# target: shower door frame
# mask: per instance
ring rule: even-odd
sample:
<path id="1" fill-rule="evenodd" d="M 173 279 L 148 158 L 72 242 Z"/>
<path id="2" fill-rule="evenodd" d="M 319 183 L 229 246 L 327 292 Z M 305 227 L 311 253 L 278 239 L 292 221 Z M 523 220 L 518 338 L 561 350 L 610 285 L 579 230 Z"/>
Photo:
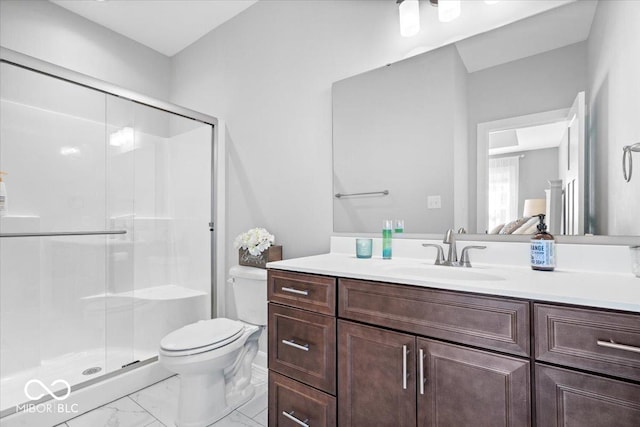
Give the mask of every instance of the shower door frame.
<path id="1" fill-rule="evenodd" d="M 226 259 L 224 218 L 225 212 L 225 174 L 226 156 L 223 121 L 218 118 L 132 91 L 104 81 L 21 53 L 4 47 L 0 46 L 0 63 L 5 63 L 35 72 L 123 99 L 142 105 L 190 119 L 212 126 L 211 147 L 211 204 L 209 224 L 203 224 L 203 228 L 208 226 L 210 230 L 210 254 L 211 276 L 210 290 L 211 298 L 211 319 L 224 314 L 225 293 L 223 285 L 218 289 L 217 283 L 225 284 L 224 265 Z M 155 356 L 138 363 L 110 372 L 99 377 L 71 386 L 71 392 L 87 387 L 123 373 L 157 361 L 159 357 Z M 0 413 L 0 418 L 16 413 L 15 408 L 10 408 Z M 37 404 L 50 400 L 52 396 L 46 396 L 33 403 Z"/>

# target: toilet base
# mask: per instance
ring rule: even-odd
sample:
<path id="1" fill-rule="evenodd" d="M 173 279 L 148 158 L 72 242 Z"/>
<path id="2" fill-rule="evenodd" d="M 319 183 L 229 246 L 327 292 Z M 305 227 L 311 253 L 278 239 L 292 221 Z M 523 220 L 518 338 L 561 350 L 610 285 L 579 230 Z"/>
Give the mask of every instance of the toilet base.
<path id="1" fill-rule="evenodd" d="M 236 409 L 251 400 L 255 394 L 255 388 L 251 383 L 238 393 L 227 394 L 224 402 L 224 406 L 216 405 L 216 403 L 223 403 L 212 401 L 207 405 L 208 409 L 207 413 L 194 418 L 194 413 L 189 409 L 197 409 L 192 407 L 187 403 L 182 401 L 182 399 L 194 399 L 191 397 L 180 395 L 180 412 L 175 422 L 176 427 L 202 427 L 207 426 L 223 418 Z M 199 381 L 191 376 L 185 380 L 189 382 Z M 212 393 L 216 387 L 213 387 L 209 389 Z M 182 388 L 183 378 L 180 378 Z M 202 404 L 195 404 L 201 408 Z"/>
<path id="2" fill-rule="evenodd" d="M 189 356 L 168 357 L 160 353 L 161 362 L 169 369 L 179 374 L 180 384 L 180 393 L 178 405 L 178 415 L 175 422 L 176 427 L 205 427 L 219 420 L 250 400 L 255 395 L 255 386 L 251 384 L 252 370 L 252 364 L 258 349 L 258 341 L 262 328 L 252 325 L 246 325 L 244 336 L 221 351 L 215 350 Z"/>

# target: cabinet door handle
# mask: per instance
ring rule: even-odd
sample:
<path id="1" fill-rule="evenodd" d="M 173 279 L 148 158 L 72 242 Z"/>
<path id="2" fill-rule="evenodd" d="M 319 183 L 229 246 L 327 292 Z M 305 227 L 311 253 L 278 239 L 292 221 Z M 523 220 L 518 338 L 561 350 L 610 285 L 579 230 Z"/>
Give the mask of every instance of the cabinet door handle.
<path id="1" fill-rule="evenodd" d="M 424 376 L 424 350 L 420 348 L 419 353 L 419 370 L 420 394 L 423 395 L 425 394 L 424 384 L 425 386 L 426 379 Z"/>
<path id="2" fill-rule="evenodd" d="M 282 287 L 281 289 L 282 291 L 300 295 L 308 296 L 308 291 L 306 290 L 299 290 L 294 288 L 286 287 Z"/>
<path id="3" fill-rule="evenodd" d="M 282 415 L 283 415 L 292 421 L 301 426 L 306 427 L 310 427 L 308 423 L 307 422 L 309 421 L 307 417 L 304 421 L 303 421 L 294 416 L 295 412 L 295 411 L 288 412 L 284 411 L 282 411 Z"/>
<path id="4" fill-rule="evenodd" d="M 297 349 L 305 351 L 309 351 L 309 344 L 298 344 L 293 340 L 287 340 L 283 339 L 281 342 L 286 345 L 293 347 Z"/>
<path id="5" fill-rule="evenodd" d="M 407 346 L 403 344 L 402 352 L 403 350 L 403 356 L 402 377 L 402 385 L 403 389 L 407 390 L 407 353 L 408 355 Z"/>
<path id="6" fill-rule="evenodd" d="M 640 347 L 633 346 L 622 344 L 617 343 L 612 340 L 606 341 L 601 340 L 597 340 L 597 345 L 599 346 L 611 348 L 620 350 L 633 352 L 638 353 L 640 353 Z"/>

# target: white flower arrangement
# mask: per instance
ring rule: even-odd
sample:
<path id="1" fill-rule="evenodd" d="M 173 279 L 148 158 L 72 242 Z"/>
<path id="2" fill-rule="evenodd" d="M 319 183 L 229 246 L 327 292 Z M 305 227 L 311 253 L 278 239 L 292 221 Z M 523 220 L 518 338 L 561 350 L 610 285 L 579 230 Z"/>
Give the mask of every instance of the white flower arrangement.
<path id="1" fill-rule="evenodd" d="M 270 247 L 275 241 L 275 237 L 263 228 L 254 228 L 237 236 L 234 242 L 234 245 L 236 249 L 242 248 L 248 250 L 251 255 L 257 256 Z"/>

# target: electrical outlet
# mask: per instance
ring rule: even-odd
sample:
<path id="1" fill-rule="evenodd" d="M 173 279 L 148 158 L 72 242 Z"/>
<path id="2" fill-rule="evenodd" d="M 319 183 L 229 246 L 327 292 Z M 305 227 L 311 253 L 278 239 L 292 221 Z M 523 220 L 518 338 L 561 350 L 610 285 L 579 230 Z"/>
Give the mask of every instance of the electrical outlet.
<path id="1" fill-rule="evenodd" d="M 440 209 L 441 207 L 441 196 L 439 195 L 435 195 L 433 196 L 428 196 L 427 204 L 427 208 L 430 209 Z"/>

